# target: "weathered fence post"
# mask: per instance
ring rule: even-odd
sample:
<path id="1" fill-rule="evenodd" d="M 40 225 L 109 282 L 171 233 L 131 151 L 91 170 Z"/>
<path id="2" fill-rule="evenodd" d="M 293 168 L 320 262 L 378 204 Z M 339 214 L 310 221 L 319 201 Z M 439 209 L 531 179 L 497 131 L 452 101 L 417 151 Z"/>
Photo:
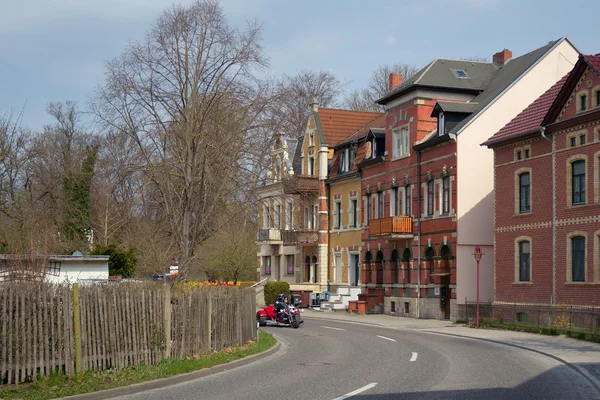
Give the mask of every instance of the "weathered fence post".
<path id="1" fill-rule="evenodd" d="M 73 307 L 74 329 L 75 360 L 75 371 L 78 376 L 82 371 L 82 358 L 81 335 L 81 328 L 79 294 L 79 287 L 78 283 L 74 283 L 72 287 L 73 287 Z"/>
<path id="2" fill-rule="evenodd" d="M 208 334 L 207 343 L 207 349 L 209 353 L 212 351 L 212 290 L 210 289 L 208 290 L 207 303 L 207 330 Z"/>
<path id="3" fill-rule="evenodd" d="M 164 304 L 164 321 L 165 343 L 164 358 L 169 358 L 171 354 L 171 323 L 172 318 L 171 295 L 171 288 L 168 283 L 163 284 Z"/>

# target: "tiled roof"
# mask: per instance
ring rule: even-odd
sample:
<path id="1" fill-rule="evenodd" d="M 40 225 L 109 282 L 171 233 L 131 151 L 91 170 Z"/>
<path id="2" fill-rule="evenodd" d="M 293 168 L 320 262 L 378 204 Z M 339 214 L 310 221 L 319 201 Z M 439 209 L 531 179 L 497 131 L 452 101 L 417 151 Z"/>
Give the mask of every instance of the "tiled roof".
<path id="1" fill-rule="evenodd" d="M 599 54 L 593 55 L 589 55 L 583 56 L 589 65 L 595 69 L 600 75 L 600 52 Z"/>
<path id="2" fill-rule="evenodd" d="M 558 94 L 568 78 L 569 74 L 567 74 L 526 108 L 483 144 L 488 145 L 498 142 L 504 141 L 518 135 L 535 129 L 540 127 L 543 120 Z"/>
<path id="3" fill-rule="evenodd" d="M 318 115 L 320 121 L 321 127 L 326 144 L 331 148 L 346 138 L 351 133 L 356 131 L 383 114 L 379 113 L 367 112 L 325 108 L 319 108 Z"/>
<path id="4" fill-rule="evenodd" d="M 367 136 L 370 130 L 381 129 L 385 127 L 385 114 L 380 114 L 379 116 L 358 130 L 338 144 L 338 147 L 342 147 L 343 144 L 354 142 L 358 142 L 357 150 L 354 161 L 354 164 L 350 173 L 354 173 L 358 171 L 357 165 L 361 163 L 365 156 L 365 141 L 359 141 Z M 339 151 L 335 151 L 329 175 L 329 179 L 336 178 L 339 167 Z"/>

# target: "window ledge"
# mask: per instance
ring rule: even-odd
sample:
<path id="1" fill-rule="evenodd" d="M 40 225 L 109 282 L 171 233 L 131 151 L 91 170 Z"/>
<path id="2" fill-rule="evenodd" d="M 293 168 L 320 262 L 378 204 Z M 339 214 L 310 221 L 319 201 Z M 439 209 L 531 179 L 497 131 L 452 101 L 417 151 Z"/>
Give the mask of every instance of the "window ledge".
<path id="1" fill-rule="evenodd" d="M 394 161 L 404 159 L 410 158 L 410 154 L 406 154 L 408 155 L 392 156 L 391 161 Z"/>
<path id="2" fill-rule="evenodd" d="M 583 208 L 596 206 L 600 205 L 600 203 L 595 203 L 591 202 L 593 203 L 586 203 L 582 204 L 570 205 L 566 207 L 566 210 L 582 209 Z"/>
<path id="3" fill-rule="evenodd" d="M 529 211 L 531 212 L 520 213 L 516 214 L 513 214 L 513 218 L 517 218 L 522 217 L 529 216 L 533 215 L 533 212 Z"/>
<path id="4" fill-rule="evenodd" d="M 511 284 L 518 286 L 527 286 L 531 287 L 533 286 L 533 282 L 514 282 Z"/>
<path id="5" fill-rule="evenodd" d="M 595 287 L 596 286 L 600 286 L 600 282 L 567 282 L 566 281 L 565 286 L 572 286 L 576 287 L 585 286 Z"/>

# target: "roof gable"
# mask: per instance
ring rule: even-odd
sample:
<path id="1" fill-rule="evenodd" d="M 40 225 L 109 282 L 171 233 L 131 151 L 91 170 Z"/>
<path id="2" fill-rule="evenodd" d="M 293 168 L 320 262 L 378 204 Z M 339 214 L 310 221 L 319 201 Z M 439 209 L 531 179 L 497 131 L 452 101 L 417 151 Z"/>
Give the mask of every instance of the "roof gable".
<path id="1" fill-rule="evenodd" d="M 570 74 L 567 74 L 520 113 L 484 143 L 481 145 L 491 146 L 494 144 L 504 142 L 519 137 L 523 134 L 538 129 L 542 126 L 542 122 L 547 113 L 559 92 L 567 80 Z"/>
<path id="2" fill-rule="evenodd" d="M 600 83 L 600 54 L 595 55 L 580 55 L 578 60 L 571 73 L 558 93 L 546 116 L 542 121 L 542 125 L 546 125 L 575 116 L 578 112 L 577 98 L 579 94 L 587 94 L 588 105 L 588 109 L 592 109 L 596 106 L 593 102 L 592 96 Z"/>

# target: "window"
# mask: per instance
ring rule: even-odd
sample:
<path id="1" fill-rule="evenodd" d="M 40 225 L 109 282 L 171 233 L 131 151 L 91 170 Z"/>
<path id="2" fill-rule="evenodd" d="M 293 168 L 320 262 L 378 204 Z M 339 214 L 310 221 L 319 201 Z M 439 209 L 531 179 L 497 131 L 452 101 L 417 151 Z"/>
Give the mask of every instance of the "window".
<path id="1" fill-rule="evenodd" d="M 263 204 L 263 228 L 266 229 L 270 228 L 270 208 L 268 204 Z"/>
<path id="2" fill-rule="evenodd" d="M 49 262 L 46 268 L 46 273 L 47 275 L 58 276 L 60 275 L 61 263 L 62 262 L 56 262 L 52 261 L 54 262 Z"/>
<path id="3" fill-rule="evenodd" d="M 365 201 L 365 211 L 364 213 L 365 225 L 369 222 L 370 218 L 370 196 L 366 196 Z"/>
<path id="4" fill-rule="evenodd" d="M 587 108 L 587 95 L 581 95 L 580 98 L 580 111 L 585 111 Z"/>
<path id="5" fill-rule="evenodd" d="M 572 282 L 585 282 L 585 237 L 581 236 L 576 236 L 571 238 L 572 262 Z"/>
<path id="6" fill-rule="evenodd" d="M 394 187 L 391 192 L 390 201 L 390 216 L 398 216 L 400 215 L 399 202 L 399 191 L 397 187 Z"/>
<path id="7" fill-rule="evenodd" d="M 571 147 L 575 147 L 576 145 L 576 137 L 571 137 L 570 140 Z"/>
<path id="8" fill-rule="evenodd" d="M 337 201 L 335 202 L 334 203 L 334 212 L 333 221 L 334 229 L 340 229 L 341 225 L 341 213 L 342 209 L 341 206 L 341 201 Z"/>
<path id="9" fill-rule="evenodd" d="M 523 312 L 519 312 L 516 314 L 517 320 L 517 322 L 522 323 L 528 323 L 528 314 Z"/>
<path id="10" fill-rule="evenodd" d="M 600 107 L 600 91 L 599 89 L 596 93 L 596 107 Z"/>
<path id="11" fill-rule="evenodd" d="M 438 116 L 438 135 L 441 136 L 445 134 L 445 117 L 443 112 L 440 112 Z"/>
<path id="12" fill-rule="evenodd" d="M 443 213 L 445 214 L 449 214 L 450 208 L 450 177 L 446 175 L 443 179 L 443 197 L 442 195 L 443 201 Z"/>
<path id="13" fill-rule="evenodd" d="M 517 154 L 517 160 L 521 160 L 522 158 L 522 151 L 518 151 Z"/>
<path id="14" fill-rule="evenodd" d="M 340 157 L 339 170 L 338 172 L 343 172 L 347 171 L 346 160 L 346 150 L 342 150 L 340 153 Z"/>
<path id="15" fill-rule="evenodd" d="M 520 241 L 519 244 L 519 282 L 531 282 L 530 267 L 530 241 Z"/>
<path id="16" fill-rule="evenodd" d="M 383 218 L 384 216 L 384 196 L 383 192 L 379 192 L 377 193 L 378 201 L 378 205 L 377 209 L 378 213 L 378 218 Z"/>
<path id="17" fill-rule="evenodd" d="M 290 229 L 292 228 L 293 224 L 293 203 L 289 200 L 286 204 L 286 218 L 285 229 L 289 230 Z"/>
<path id="18" fill-rule="evenodd" d="M 314 156 L 310 156 L 308 162 L 309 160 L 309 175 L 314 176 L 315 172 L 315 160 Z"/>
<path id="19" fill-rule="evenodd" d="M 274 209 L 274 222 L 273 227 L 277 229 L 280 229 L 281 213 L 281 205 L 279 204 L 275 204 Z"/>
<path id="20" fill-rule="evenodd" d="M 526 172 L 519 175 L 519 213 L 530 213 L 530 172 Z"/>
<path id="21" fill-rule="evenodd" d="M 377 201 L 376 194 L 374 194 L 372 195 L 371 204 L 371 219 L 377 219 L 377 207 L 378 203 Z"/>
<path id="22" fill-rule="evenodd" d="M 585 160 L 579 160 L 572 163 L 572 205 L 581 204 L 585 204 L 586 199 L 585 196 Z"/>
<path id="23" fill-rule="evenodd" d="M 409 131 L 406 127 L 399 130 L 393 132 L 393 157 L 400 157 L 409 155 Z"/>
<path id="24" fill-rule="evenodd" d="M 293 275 L 294 273 L 294 255 L 286 255 L 286 263 L 287 267 L 286 271 L 288 275 Z"/>
<path id="25" fill-rule="evenodd" d="M 524 152 L 525 159 L 529 159 L 530 157 L 530 151 L 529 149 L 525 149 Z"/>
<path id="26" fill-rule="evenodd" d="M 264 274 L 267 275 L 271 275 L 271 257 L 269 256 L 265 256 L 264 258 L 263 256 Z"/>
<path id="27" fill-rule="evenodd" d="M 410 185 L 406 185 L 408 186 L 405 186 L 404 203 L 404 215 L 409 216 L 411 215 L 411 190 L 412 190 Z"/>
<path id="28" fill-rule="evenodd" d="M 428 216 L 432 216 L 434 211 L 434 181 L 430 179 L 427 183 L 427 214 Z"/>
<path id="29" fill-rule="evenodd" d="M 580 145 L 584 145 L 586 142 L 586 136 L 584 135 L 582 135 L 578 138 L 580 138 Z"/>
<path id="30" fill-rule="evenodd" d="M 451 69 L 456 78 L 463 79 L 470 79 L 469 75 L 468 75 L 464 69 Z"/>
<path id="31" fill-rule="evenodd" d="M 319 212 L 318 205 L 313 205 L 312 210 L 312 223 L 313 229 L 317 229 L 319 228 L 319 224 L 318 220 Z"/>
<path id="32" fill-rule="evenodd" d="M 309 146 L 314 146 L 314 132 L 310 132 L 312 133 L 309 133 Z"/>
<path id="33" fill-rule="evenodd" d="M 357 223 L 358 205 L 357 199 L 352 199 L 350 200 L 349 221 L 349 226 L 353 228 L 357 227 Z"/>

